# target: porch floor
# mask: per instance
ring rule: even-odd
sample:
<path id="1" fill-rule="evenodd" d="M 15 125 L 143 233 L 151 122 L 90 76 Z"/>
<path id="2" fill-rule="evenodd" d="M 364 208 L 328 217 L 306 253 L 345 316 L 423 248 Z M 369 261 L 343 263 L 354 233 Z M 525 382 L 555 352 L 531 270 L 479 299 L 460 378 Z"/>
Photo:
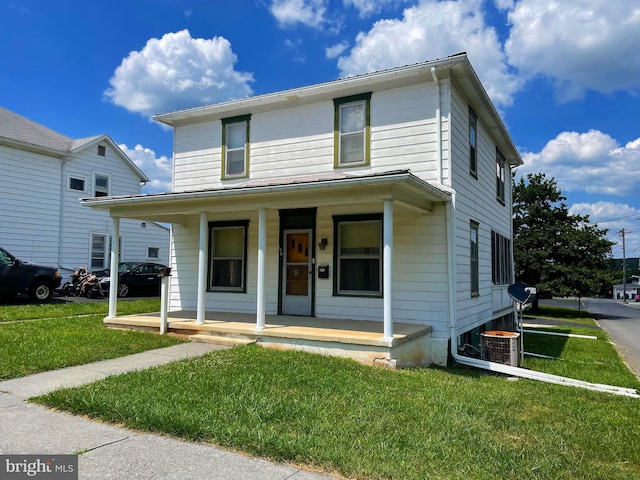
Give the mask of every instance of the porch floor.
<path id="1" fill-rule="evenodd" d="M 277 348 L 296 348 L 351 357 L 357 360 L 377 358 L 381 355 L 388 360 L 394 359 L 394 350 L 404 349 L 417 342 L 428 345 L 432 328 L 427 325 L 419 325 L 400 323 L 393 323 L 393 339 L 383 339 L 383 322 L 342 319 L 334 319 L 280 315 L 266 315 L 264 330 L 257 330 L 256 315 L 247 313 L 206 312 L 204 324 L 196 324 L 196 311 L 177 311 L 168 313 L 167 332 L 188 335 L 192 340 L 216 343 L 258 343 Z M 139 315 L 128 315 L 111 318 L 105 318 L 104 322 L 108 327 L 141 330 L 160 331 L 160 312 Z M 414 358 L 410 363 L 421 364 L 431 363 L 428 358 Z M 418 349 L 423 350 L 426 357 L 430 349 L 427 347 Z"/>

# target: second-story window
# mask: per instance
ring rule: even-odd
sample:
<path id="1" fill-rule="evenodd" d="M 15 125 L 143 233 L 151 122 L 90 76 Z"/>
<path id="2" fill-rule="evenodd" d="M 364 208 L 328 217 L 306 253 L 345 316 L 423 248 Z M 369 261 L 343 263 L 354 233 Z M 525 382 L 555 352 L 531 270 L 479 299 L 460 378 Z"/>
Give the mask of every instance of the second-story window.
<path id="1" fill-rule="evenodd" d="M 335 167 L 343 167 L 356 166 L 369 164 L 370 160 L 370 105 L 371 93 L 363 94 L 334 100 L 334 135 Z"/>
<path id="2" fill-rule="evenodd" d="M 222 178 L 248 177 L 249 151 L 250 115 L 245 116 L 222 119 L 223 126 L 222 151 Z"/>
<path id="3" fill-rule="evenodd" d="M 477 116 L 471 107 L 469 107 L 469 168 L 470 174 L 477 178 L 478 173 L 477 172 Z"/>
<path id="4" fill-rule="evenodd" d="M 109 196 L 109 177 L 105 175 L 96 174 L 94 178 L 94 197 Z"/>
<path id="5" fill-rule="evenodd" d="M 500 151 L 496 148 L 496 196 L 498 201 L 503 204 L 505 203 L 505 175 L 506 177 L 505 168 L 505 161 L 504 157 Z"/>

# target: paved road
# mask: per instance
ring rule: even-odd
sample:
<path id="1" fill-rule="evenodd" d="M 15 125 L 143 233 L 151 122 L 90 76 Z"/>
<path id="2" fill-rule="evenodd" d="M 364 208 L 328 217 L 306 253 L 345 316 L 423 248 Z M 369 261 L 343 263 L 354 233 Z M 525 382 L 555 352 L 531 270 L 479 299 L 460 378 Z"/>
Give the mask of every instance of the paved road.
<path id="1" fill-rule="evenodd" d="M 588 300 L 588 310 L 594 317 L 598 323 L 609 335 L 618 348 L 618 349 L 637 376 L 640 378 L 640 305 L 635 302 L 627 304 L 611 299 L 592 298 Z"/>

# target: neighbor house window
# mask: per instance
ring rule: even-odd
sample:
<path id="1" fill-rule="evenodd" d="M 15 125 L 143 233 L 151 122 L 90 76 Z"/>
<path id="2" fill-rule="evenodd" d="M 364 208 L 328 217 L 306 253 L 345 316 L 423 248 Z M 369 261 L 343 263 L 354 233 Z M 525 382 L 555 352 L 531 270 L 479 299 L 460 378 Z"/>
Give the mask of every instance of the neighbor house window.
<path id="1" fill-rule="evenodd" d="M 109 196 L 109 177 L 105 175 L 96 174 L 94 178 L 94 197 Z"/>
<path id="2" fill-rule="evenodd" d="M 508 237 L 503 236 L 496 232 L 492 231 L 491 234 L 492 260 L 492 283 L 495 285 L 508 285 L 512 283 L 512 262 L 511 241 Z"/>
<path id="3" fill-rule="evenodd" d="M 382 296 L 382 215 L 378 214 L 371 215 L 345 216 L 334 216 L 334 223 L 335 247 L 334 270 L 336 271 L 334 289 L 336 294 L 376 296 Z"/>
<path id="4" fill-rule="evenodd" d="M 478 246 L 479 234 L 479 224 L 472 220 L 470 223 L 470 281 L 471 295 L 475 296 L 479 295 L 479 250 Z"/>
<path id="5" fill-rule="evenodd" d="M 99 145 L 98 148 L 98 156 L 105 157 L 106 155 L 106 147 L 101 145 Z"/>
<path id="6" fill-rule="evenodd" d="M 370 105 L 371 93 L 363 94 L 334 100 L 334 162 L 336 167 L 345 167 L 369 164 L 370 160 Z"/>
<path id="7" fill-rule="evenodd" d="M 250 134 L 250 115 L 240 116 L 222 120 L 223 127 L 222 132 L 222 179 L 228 178 L 248 177 L 249 154 Z"/>
<path id="8" fill-rule="evenodd" d="M 496 149 L 496 197 L 503 205 L 505 202 L 505 161 L 504 157 L 498 149 Z"/>
<path id="9" fill-rule="evenodd" d="M 84 177 L 76 176 L 69 176 L 68 179 L 68 189 L 71 190 L 75 191 L 84 192 L 85 190 L 85 186 L 86 180 Z"/>
<path id="10" fill-rule="evenodd" d="M 248 221 L 240 221 L 238 222 L 213 222 L 209 223 L 210 237 L 209 287 L 213 291 L 229 291 L 246 292 L 246 287 L 247 239 Z"/>
<path id="11" fill-rule="evenodd" d="M 91 258 L 90 269 L 101 269 L 105 268 L 106 259 L 107 255 L 107 236 L 99 234 L 91 234 L 91 250 L 90 254 Z"/>
<path id="12" fill-rule="evenodd" d="M 158 260 L 160 256 L 160 248 L 158 247 L 147 247 L 147 259 L 152 260 Z"/>
<path id="13" fill-rule="evenodd" d="M 469 171 L 473 176 L 477 177 L 477 117 L 475 113 L 471 107 L 469 107 Z"/>

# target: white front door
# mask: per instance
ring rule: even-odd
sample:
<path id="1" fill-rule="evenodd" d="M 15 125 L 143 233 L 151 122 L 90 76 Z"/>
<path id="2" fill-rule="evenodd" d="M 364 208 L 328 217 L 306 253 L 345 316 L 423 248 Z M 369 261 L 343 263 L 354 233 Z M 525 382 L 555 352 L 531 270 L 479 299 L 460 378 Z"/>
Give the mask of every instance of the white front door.
<path id="1" fill-rule="evenodd" d="M 283 231 L 284 239 L 284 256 L 282 276 L 283 281 L 282 294 L 282 313 L 286 315 L 311 315 L 312 299 L 312 256 L 310 251 L 312 232 L 309 228 L 304 230 L 287 230 Z"/>

